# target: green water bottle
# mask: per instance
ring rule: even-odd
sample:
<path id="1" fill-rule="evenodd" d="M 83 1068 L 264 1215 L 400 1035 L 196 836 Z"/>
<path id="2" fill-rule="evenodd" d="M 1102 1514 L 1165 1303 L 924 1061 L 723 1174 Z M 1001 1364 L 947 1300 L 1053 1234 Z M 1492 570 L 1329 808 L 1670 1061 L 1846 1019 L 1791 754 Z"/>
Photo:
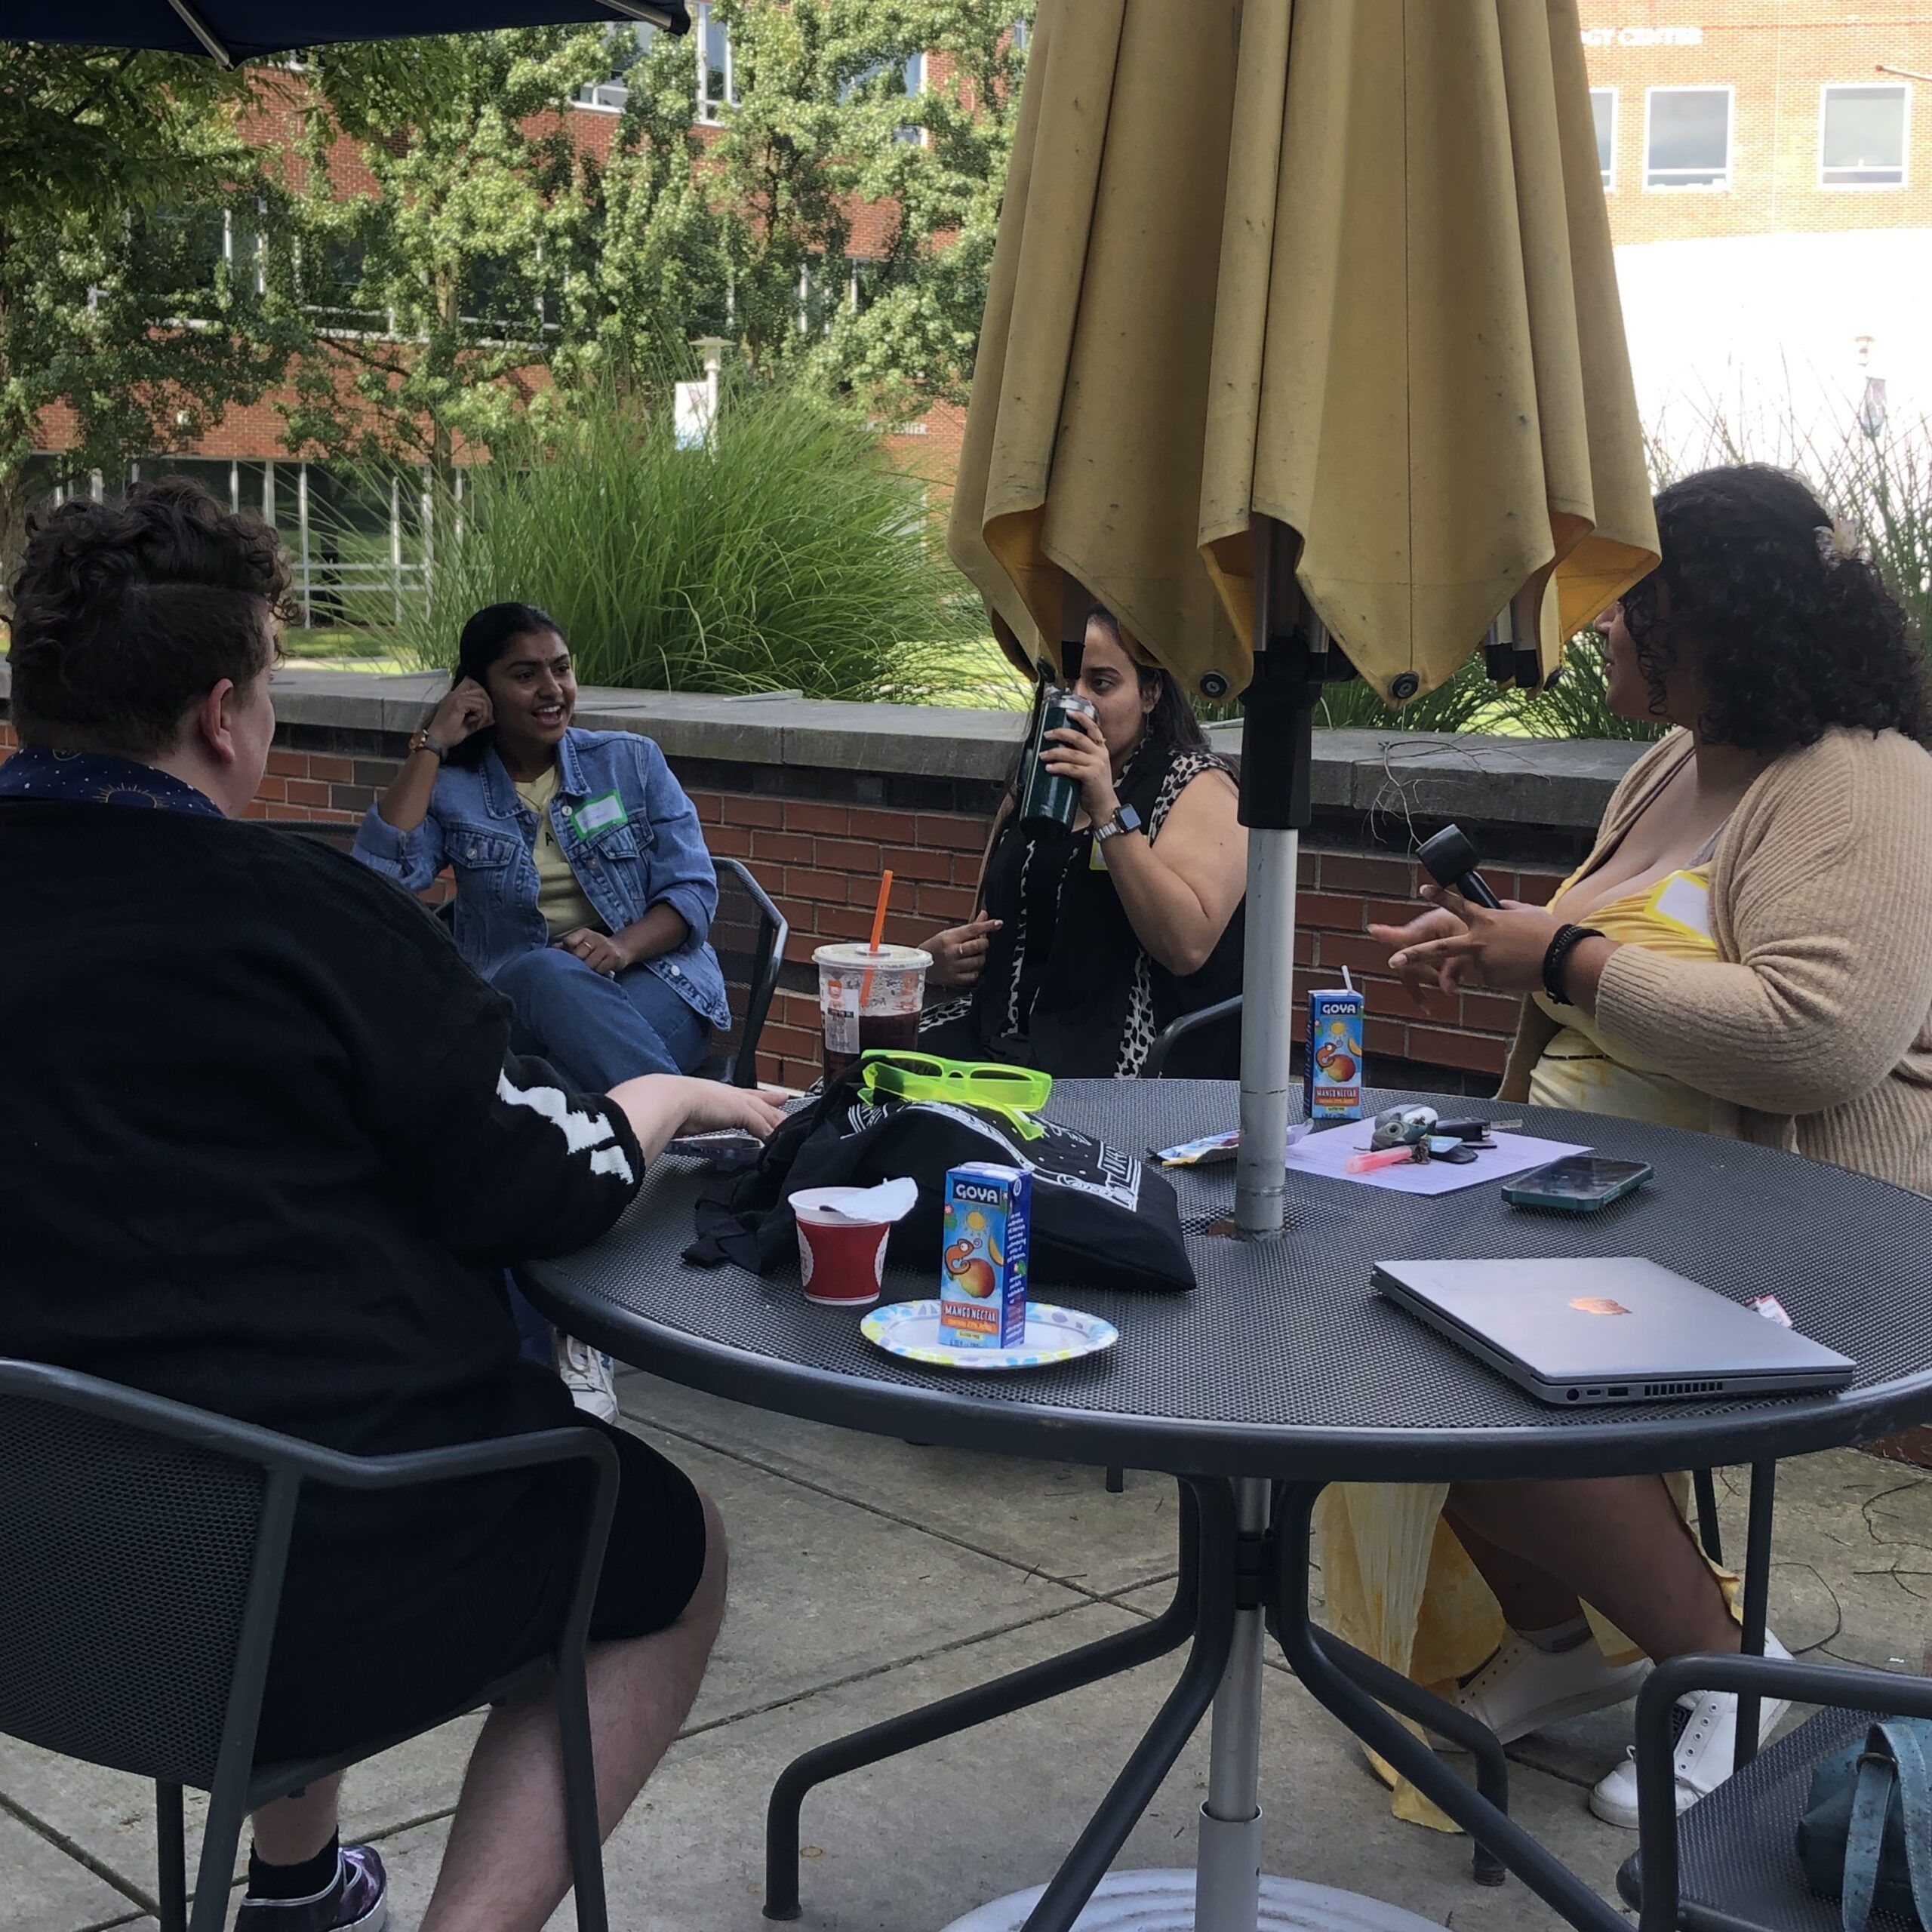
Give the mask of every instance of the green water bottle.
<path id="1" fill-rule="evenodd" d="M 1046 694 L 1041 714 L 1039 749 L 1029 757 L 1020 814 L 1022 825 L 1035 830 L 1071 828 L 1078 808 L 1079 789 L 1073 779 L 1048 771 L 1041 758 L 1049 733 L 1066 725 L 1069 715 L 1077 714 L 1091 718 L 1097 715 L 1094 704 L 1083 695 L 1051 687 Z"/>

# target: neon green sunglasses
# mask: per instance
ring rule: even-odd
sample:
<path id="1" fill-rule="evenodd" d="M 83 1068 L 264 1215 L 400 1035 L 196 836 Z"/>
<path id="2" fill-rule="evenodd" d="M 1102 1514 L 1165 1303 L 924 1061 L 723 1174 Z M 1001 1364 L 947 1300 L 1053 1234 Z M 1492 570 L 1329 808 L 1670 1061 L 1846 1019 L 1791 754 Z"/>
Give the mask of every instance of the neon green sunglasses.
<path id="1" fill-rule="evenodd" d="M 1044 1106 L 1053 1091 L 1052 1076 L 1038 1070 L 1007 1064 L 964 1063 L 913 1052 L 874 1049 L 863 1057 L 861 1091 L 869 1097 L 888 1097 L 906 1100 L 947 1101 L 994 1109 L 1004 1114 L 1026 1137 L 1035 1137 L 1041 1130 L 1026 1117 Z"/>

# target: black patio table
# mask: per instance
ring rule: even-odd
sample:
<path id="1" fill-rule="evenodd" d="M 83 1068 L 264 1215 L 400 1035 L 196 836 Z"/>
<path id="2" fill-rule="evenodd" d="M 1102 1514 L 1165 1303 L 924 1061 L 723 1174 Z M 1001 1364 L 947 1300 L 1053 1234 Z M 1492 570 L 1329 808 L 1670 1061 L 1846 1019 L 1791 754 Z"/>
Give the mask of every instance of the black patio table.
<path id="1" fill-rule="evenodd" d="M 769 1278 L 683 1261 L 704 1171 L 670 1158 L 657 1163 L 623 1222 L 596 1246 L 537 1267 L 538 1302 L 568 1331 L 666 1377 L 742 1401 L 852 1429 L 1021 1457 L 1167 1472 L 1182 1487 L 1180 1570 L 1173 1604 L 1155 1621 L 808 1752 L 782 1776 L 771 1802 L 767 1914 L 796 1916 L 798 1807 L 817 1782 L 1192 1644 L 1186 1669 L 1146 1735 L 1045 1892 L 969 1922 L 1050 1932 L 1103 1923 L 1252 1932 L 1270 1881 L 1260 1880 L 1257 1763 L 1263 1620 L 1309 1692 L 1472 1834 L 1478 1880 L 1513 1871 L 1575 1927 L 1621 1932 L 1627 1921 L 1507 1817 L 1506 1760 L 1487 1730 L 1314 1625 L 1308 1612 L 1311 1512 L 1328 1483 L 1595 1476 L 1752 1464 L 1743 1639 L 1762 1648 L 1776 1460 L 1882 1435 L 1932 1416 L 1932 1201 L 1866 1177 L 1768 1149 L 1635 1122 L 1456 1100 L 1457 1113 L 1521 1118 L 1527 1132 L 1653 1163 L 1651 1183 L 1592 1217 L 1528 1213 L 1507 1207 L 1493 1181 L 1444 1196 L 1414 1196 L 1291 1170 L 1284 1238 L 1249 1244 L 1210 1232 L 1232 1208 L 1231 1168 L 1174 1173 L 1198 1287 L 1179 1297 L 1038 1285 L 1038 1295 L 1107 1317 L 1121 1337 L 1106 1354 L 1048 1370 L 969 1378 L 888 1356 L 863 1340 L 854 1313 L 806 1303 L 793 1270 Z M 1432 1257 L 1630 1256 L 1651 1257 L 1737 1300 L 1774 1291 L 1799 1329 L 1859 1363 L 1854 1383 L 1838 1393 L 1556 1408 L 1539 1402 L 1373 1292 L 1377 1261 Z M 1215 1743 L 1201 1828 L 1198 1901 L 1118 1918 L 1080 1915 L 1134 1825 L 1211 1704 Z M 1055 1086 L 1049 1116 L 1135 1151 L 1230 1127 L 1238 1100 L 1232 1083 L 1066 1081 Z M 1389 1713 L 1393 1708 L 1475 1753 L 1474 1787 Z M 930 1297 L 937 1268 L 888 1272 L 886 1300 Z M 1741 1753 L 1756 1737 L 1755 1698 L 1739 1721 Z M 1440 1096 L 1371 1094 L 1374 1107 Z M 1386 1907 L 1389 1924 L 1420 1923 Z"/>

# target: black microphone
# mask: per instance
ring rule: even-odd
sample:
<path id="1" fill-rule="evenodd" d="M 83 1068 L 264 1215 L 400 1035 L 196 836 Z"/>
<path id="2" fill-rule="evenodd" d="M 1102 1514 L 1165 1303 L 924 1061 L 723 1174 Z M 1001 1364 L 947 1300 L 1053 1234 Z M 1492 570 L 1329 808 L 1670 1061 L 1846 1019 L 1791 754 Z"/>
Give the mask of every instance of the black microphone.
<path id="1" fill-rule="evenodd" d="M 1469 903 L 1491 909 L 1500 909 L 1501 903 L 1478 871 L 1478 855 L 1472 841 L 1457 826 L 1452 823 L 1420 846 L 1417 856 L 1421 865 L 1438 885 L 1457 891 Z"/>

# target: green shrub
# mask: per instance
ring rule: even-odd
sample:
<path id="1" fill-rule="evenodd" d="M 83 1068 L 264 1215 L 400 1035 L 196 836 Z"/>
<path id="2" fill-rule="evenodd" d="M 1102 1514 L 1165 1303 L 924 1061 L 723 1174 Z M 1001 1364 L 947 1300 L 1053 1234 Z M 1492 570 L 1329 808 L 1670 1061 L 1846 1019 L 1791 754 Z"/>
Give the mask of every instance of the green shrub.
<path id="1" fill-rule="evenodd" d="M 428 667 L 450 665 L 463 623 L 475 609 L 498 601 L 528 601 L 546 608 L 564 627 L 580 682 L 724 694 L 795 689 L 814 697 L 921 701 L 956 642 L 983 626 L 939 553 L 921 481 L 891 467 L 874 434 L 801 393 L 749 383 L 728 389 L 710 450 L 678 448 L 666 389 L 598 388 L 540 423 L 526 420 L 491 457 L 432 491 L 433 563 L 427 595 L 408 600 L 395 638 L 401 656 Z"/>

